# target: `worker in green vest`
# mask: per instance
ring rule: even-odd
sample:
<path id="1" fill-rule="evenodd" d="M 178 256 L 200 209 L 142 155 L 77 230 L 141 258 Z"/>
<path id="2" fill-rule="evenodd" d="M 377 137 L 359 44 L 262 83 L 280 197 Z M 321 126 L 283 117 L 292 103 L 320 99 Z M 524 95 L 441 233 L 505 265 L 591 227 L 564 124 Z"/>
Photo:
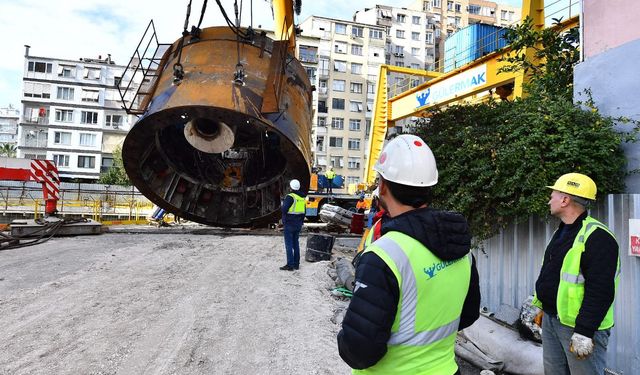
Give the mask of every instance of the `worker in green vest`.
<path id="1" fill-rule="evenodd" d="M 285 196 L 281 207 L 286 256 L 287 263 L 279 269 L 285 271 L 293 271 L 299 269 L 300 256 L 299 239 L 299 235 L 303 225 L 306 210 L 305 199 L 306 195 L 301 189 L 300 180 L 292 179 L 289 184 L 291 192 Z"/>
<path id="2" fill-rule="evenodd" d="M 553 186 L 547 186 L 552 190 L 548 204 L 552 215 L 560 219 L 560 223 L 547 246 L 539 276 L 536 282 L 536 293 L 533 303 L 544 311 L 542 323 L 543 358 L 546 375 L 565 374 L 603 374 L 606 366 L 606 351 L 611 328 L 614 324 L 613 305 L 620 267 L 617 242 L 609 228 L 587 214 L 589 203 L 595 200 L 597 190 L 595 182 L 588 176 L 578 173 L 569 173 L 559 177 Z"/>
<path id="3" fill-rule="evenodd" d="M 326 171 L 325 176 L 327 178 L 328 184 L 328 193 L 332 193 L 333 178 L 334 179 L 336 175 L 336 174 L 334 171 L 332 166 L 329 166 L 328 170 Z"/>
<path id="4" fill-rule="evenodd" d="M 358 374 L 454 375 L 459 373 L 455 358 L 454 349 L 457 332 L 473 323 L 479 317 L 480 295 L 477 270 L 470 251 L 471 239 L 466 219 L 460 214 L 433 209 L 429 207 L 432 186 L 439 180 L 434 154 L 423 140 L 413 135 L 400 135 L 387 144 L 374 167 L 379 175 L 379 197 L 381 206 L 390 216 L 382 222 L 382 236 L 365 248 L 356 269 L 356 280 L 352 299 L 344 317 L 337 339 L 340 357 Z"/>

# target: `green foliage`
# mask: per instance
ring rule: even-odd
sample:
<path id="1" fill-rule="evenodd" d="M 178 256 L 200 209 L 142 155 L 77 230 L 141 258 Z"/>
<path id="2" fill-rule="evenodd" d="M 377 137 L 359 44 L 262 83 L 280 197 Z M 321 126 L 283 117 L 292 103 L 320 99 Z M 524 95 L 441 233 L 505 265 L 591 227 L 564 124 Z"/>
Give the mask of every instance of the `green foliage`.
<path id="1" fill-rule="evenodd" d="M 16 156 L 16 153 L 17 149 L 15 145 L 7 143 L 3 143 L 0 147 L 0 156 L 4 156 L 12 158 Z"/>
<path id="2" fill-rule="evenodd" d="M 102 184 L 116 185 L 131 186 L 131 182 L 129 179 L 123 166 L 122 151 L 121 147 L 117 147 L 112 154 L 114 159 L 113 164 L 106 173 L 102 174 L 98 182 Z"/>
<path id="3" fill-rule="evenodd" d="M 572 102 L 572 69 L 567 68 L 573 64 L 576 52 L 567 50 L 576 46 L 561 40 L 566 37 L 556 34 L 557 41 L 545 33 L 542 44 L 553 46 L 551 50 L 538 50 L 539 54 L 546 56 L 546 64 L 542 66 L 530 66 L 528 70 L 536 72 L 528 88 L 528 97 L 510 102 L 506 101 L 450 107 L 433 110 L 432 118 L 416 121 L 413 132 L 427 141 L 436 156 L 440 177 L 434 189 L 434 206 L 463 213 L 469 221 L 472 232 L 477 240 L 489 238 L 510 222 L 525 219 L 532 215 L 547 217 L 550 190 L 545 188 L 563 174 L 570 172 L 580 172 L 588 175 L 596 181 L 599 194 L 623 192 L 626 160 L 620 144 L 634 139 L 635 129 L 624 132 L 614 132 L 615 119 L 601 116 L 593 106 L 588 110 L 583 110 Z M 539 44 L 541 36 L 536 32 L 527 33 L 523 28 L 519 31 L 522 44 Z M 528 64 L 525 59 L 513 63 Z M 559 53 L 560 57 L 548 54 Z"/>
<path id="4" fill-rule="evenodd" d="M 507 30 L 504 37 L 515 53 L 504 57 L 501 61 L 507 61 L 509 65 L 499 70 L 502 72 L 524 71 L 530 81 L 524 86 L 531 94 L 544 96 L 548 98 L 561 97 L 568 100 L 572 100 L 573 74 L 573 67 L 579 60 L 580 55 L 577 47 L 579 40 L 579 31 L 577 27 L 561 33 L 551 28 L 546 28 L 542 30 L 535 30 L 532 26 L 532 19 L 528 16 L 521 24 Z M 527 55 L 527 47 L 531 52 L 532 56 Z"/>

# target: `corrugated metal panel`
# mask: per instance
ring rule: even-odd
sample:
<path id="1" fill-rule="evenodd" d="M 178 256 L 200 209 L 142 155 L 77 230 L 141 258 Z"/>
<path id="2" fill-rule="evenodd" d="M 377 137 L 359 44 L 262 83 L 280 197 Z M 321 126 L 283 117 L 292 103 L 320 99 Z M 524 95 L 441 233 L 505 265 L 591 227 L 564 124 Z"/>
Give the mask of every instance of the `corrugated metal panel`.
<path id="1" fill-rule="evenodd" d="M 477 23 L 465 27 L 454 33 L 445 40 L 445 58 L 444 73 L 467 64 L 477 59 L 498 49 L 506 46 L 506 42 L 503 37 L 507 29 L 491 25 Z"/>
<path id="2" fill-rule="evenodd" d="M 532 294 L 546 245 L 559 223 L 555 219 L 547 223 L 537 218 L 531 218 L 526 222 L 511 225 L 498 235 L 482 243 L 481 248 L 476 251 L 482 297 L 482 305 L 493 311 L 498 311 L 502 304 L 518 308 L 528 295 Z M 640 309 L 640 258 L 628 256 L 629 240 L 628 219 L 640 219 L 640 195 L 621 194 L 608 196 L 591 209 L 591 215 L 607 224 L 615 234 L 620 246 L 621 275 L 615 303 L 615 326 L 612 330 L 608 348 L 608 367 L 626 374 L 640 374 L 640 330 L 636 327 Z"/>

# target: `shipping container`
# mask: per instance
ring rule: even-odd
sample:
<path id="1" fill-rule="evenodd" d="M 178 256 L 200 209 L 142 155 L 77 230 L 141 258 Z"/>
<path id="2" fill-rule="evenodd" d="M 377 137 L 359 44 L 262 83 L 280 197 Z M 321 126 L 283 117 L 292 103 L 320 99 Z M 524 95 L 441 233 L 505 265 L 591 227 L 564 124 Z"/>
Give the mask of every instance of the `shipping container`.
<path id="1" fill-rule="evenodd" d="M 507 30 L 501 27 L 485 24 L 476 23 L 463 28 L 449 36 L 445 41 L 445 59 L 444 72 L 448 72 L 467 64 L 479 58 L 506 46 L 506 41 L 503 37 Z"/>

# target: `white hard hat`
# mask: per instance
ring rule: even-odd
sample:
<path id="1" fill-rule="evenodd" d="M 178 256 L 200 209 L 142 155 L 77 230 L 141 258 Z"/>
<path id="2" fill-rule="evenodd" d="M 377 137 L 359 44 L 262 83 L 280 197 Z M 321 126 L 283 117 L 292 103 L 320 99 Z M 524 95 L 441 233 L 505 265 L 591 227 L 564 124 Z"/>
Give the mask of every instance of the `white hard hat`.
<path id="1" fill-rule="evenodd" d="M 431 150 L 421 138 L 414 135 L 405 134 L 397 137 L 390 141 L 384 148 L 380 156 L 373 169 L 381 175 L 385 180 L 404 185 L 419 187 L 426 187 L 435 185 L 438 181 L 438 173 L 435 158 Z"/>
<path id="2" fill-rule="evenodd" d="M 292 190 L 299 190 L 300 188 L 300 182 L 296 179 L 292 179 L 294 180 L 291 180 L 289 185 Z"/>

